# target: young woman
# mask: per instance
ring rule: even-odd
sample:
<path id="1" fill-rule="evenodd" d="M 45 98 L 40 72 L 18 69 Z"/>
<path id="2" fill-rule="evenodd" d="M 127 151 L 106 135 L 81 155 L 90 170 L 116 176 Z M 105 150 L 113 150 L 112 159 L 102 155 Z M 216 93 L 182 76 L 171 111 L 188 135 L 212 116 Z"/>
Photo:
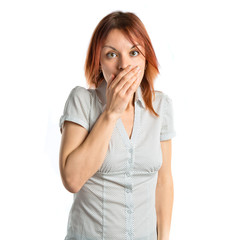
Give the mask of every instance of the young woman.
<path id="1" fill-rule="evenodd" d="M 59 122 L 62 137 L 60 149 L 59 164 L 62 181 L 67 190 L 74 194 L 74 200 L 69 215 L 66 240 L 158 240 L 169 240 L 170 227 L 173 201 L 173 184 L 171 172 L 171 140 L 176 134 L 173 122 L 173 111 L 171 98 L 165 93 L 154 90 L 154 80 L 159 73 L 157 60 L 150 39 L 142 22 L 134 13 L 117 11 L 109 14 L 102 19 L 97 26 L 92 36 L 88 50 L 85 65 L 85 74 L 89 89 L 77 86 L 72 89 L 65 104 L 64 110 Z"/>

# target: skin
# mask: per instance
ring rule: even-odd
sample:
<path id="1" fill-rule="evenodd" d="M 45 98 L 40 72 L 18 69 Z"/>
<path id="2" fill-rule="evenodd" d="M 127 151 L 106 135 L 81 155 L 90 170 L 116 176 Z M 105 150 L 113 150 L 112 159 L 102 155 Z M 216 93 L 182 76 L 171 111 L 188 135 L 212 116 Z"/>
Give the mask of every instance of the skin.
<path id="1" fill-rule="evenodd" d="M 171 223 L 172 213 L 174 194 L 174 190 L 172 174 L 171 168 L 172 148 L 172 140 L 170 139 L 171 140 L 161 141 L 162 158 L 163 160 L 162 165 L 158 172 L 158 177 L 156 189 L 156 198 L 155 200 L 156 204 L 157 226 L 158 236 L 158 240 L 169 240 Z"/>
<path id="2" fill-rule="evenodd" d="M 104 77 L 107 82 L 109 82 L 113 73 L 114 77 L 118 76 L 121 71 L 125 69 L 126 70 L 128 65 L 132 65 L 133 67 L 140 66 L 141 72 L 138 77 L 142 80 L 144 73 L 146 61 L 144 56 L 139 52 L 137 48 L 132 48 L 134 44 L 131 43 L 123 34 L 120 30 L 116 29 L 112 29 L 109 33 L 105 41 L 101 50 L 100 65 Z M 134 105 L 133 99 L 135 98 L 133 93 L 130 99 L 125 110 L 125 114 L 133 111 Z M 139 45 L 138 46 L 145 55 L 145 50 L 143 46 Z M 135 40 L 135 44 L 139 44 L 137 40 Z"/>

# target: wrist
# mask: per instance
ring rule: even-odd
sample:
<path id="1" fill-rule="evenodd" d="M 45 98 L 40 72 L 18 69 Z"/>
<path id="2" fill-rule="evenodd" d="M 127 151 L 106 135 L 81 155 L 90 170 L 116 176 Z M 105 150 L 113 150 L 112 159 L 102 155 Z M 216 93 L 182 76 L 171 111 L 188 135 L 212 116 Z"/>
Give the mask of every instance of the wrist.
<path id="1" fill-rule="evenodd" d="M 106 110 L 104 110 L 102 114 L 103 114 L 105 119 L 110 122 L 116 122 L 118 118 L 113 114 L 109 112 Z"/>
<path id="2" fill-rule="evenodd" d="M 169 240 L 169 237 L 165 238 L 167 237 L 164 238 L 158 237 L 158 240 Z"/>
<path id="3" fill-rule="evenodd" d="M 158 237 L 157 240 L 169 240 L 169 234 L 163 234 L 165 235 L 161 234 L 163 235 L 159 234 L 158 233 Z"/>
<path id="4" fill-rule="evenodd" d="M 119 117 L 115 116 L 117 115 L 113 113 L 108 111 L 105 109 L 103 112 L 104 115 L 107 120 L 110 121 L 116 122 L 117 121 Z"/>

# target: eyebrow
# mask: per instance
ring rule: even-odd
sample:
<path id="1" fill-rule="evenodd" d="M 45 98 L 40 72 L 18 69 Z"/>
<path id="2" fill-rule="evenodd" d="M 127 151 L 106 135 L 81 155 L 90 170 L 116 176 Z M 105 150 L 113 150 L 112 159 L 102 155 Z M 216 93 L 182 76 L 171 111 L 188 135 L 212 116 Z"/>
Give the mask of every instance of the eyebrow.
<path id="1" fill-rule="evenodd" d="M 106 47 L 112 48 L 113 50 L 118 51 L 118 50 L 113 47 L 108 45 L 104 45 L 103 48 Z M 139 45 L 140 47 L 140 44 L 136 44 L 132 46 L 131 49 L 133 49 L 135 47 Z"/>

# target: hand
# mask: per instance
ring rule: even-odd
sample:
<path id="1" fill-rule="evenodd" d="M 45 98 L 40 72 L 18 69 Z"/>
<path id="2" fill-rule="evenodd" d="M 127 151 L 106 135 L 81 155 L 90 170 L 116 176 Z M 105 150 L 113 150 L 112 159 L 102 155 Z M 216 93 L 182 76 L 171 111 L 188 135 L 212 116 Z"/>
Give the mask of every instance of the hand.
<path id="1" fill-rule="evenodd" d="M 134 93 L 137 89 L 141 82 L 140 73 L 136 67 L 132 69 L 129 66 L 122 71 L 114 78 L 114 77 L 113 73 L 111 77 L 108 81 L 107 84 L 106 93 L 106 97 L 107 101 L 105 110 L 112 116 L 117 119 L 121 117 L 122 114 L 125 110 Z"/>

